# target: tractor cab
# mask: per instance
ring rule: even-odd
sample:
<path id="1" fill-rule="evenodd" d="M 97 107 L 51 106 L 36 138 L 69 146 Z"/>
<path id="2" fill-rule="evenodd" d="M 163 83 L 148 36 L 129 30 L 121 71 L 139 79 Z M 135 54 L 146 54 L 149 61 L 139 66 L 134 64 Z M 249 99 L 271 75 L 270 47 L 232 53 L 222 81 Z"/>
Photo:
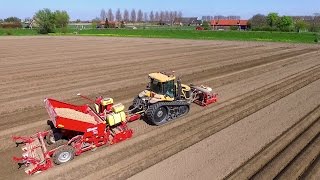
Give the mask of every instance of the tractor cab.
<path id="1" fill-rule="evenodd" d="M 171 99 L 172 100 L 177 99 L 175 100 L 185 99 L 189 99 L 190 97 L 190 87 L 181 83 L 181 80 L 179 79 L 176 80 L 176 76 L 172 74 L 169 75 L 164 73 L 153 73 L 149 74 L 150 81 L 148 87 L 149 92 L 150 90 L 151 97 L 154 97 L 152 96 L 153 92 L 156 95 L 161 95 Z"/>
<path id="2" fill-rule="evenodd" d="M 149 90 L 154 93 L 160 95 L 168 96 L 172 98 L 174 98 L 176 94 L 175 87 L 175 78 L 173 75 L 169 76 L 161 73 L 151 73 L 150 75 L 149 73 L 150 82 L 148 86 Z"/>

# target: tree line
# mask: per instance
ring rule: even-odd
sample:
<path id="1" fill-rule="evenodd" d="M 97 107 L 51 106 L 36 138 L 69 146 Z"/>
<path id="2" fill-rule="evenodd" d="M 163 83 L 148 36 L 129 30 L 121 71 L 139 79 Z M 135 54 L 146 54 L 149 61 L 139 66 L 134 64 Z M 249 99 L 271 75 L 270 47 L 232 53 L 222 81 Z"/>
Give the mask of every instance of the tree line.
<path id="1" fill-rule="evenodd" d="M 316 32 L 320 31 L 320 14 L 314 14 L 314 16 L 281 16 L 277 13 L 270 13 L 267 15 L 257 14 L 250 18 L 248 24 L 250 30 L 257 31 L 298 31 L 296 32 L 307 31 Z M 182 11 L 157 11 L 143 12 L 141 9 L 137 10 L 133 9 L 129 10 L 125 9 L 122 11 L 118 8 L 115 12 L 111 8 L 106 11 L 103 8 L 100 12 L 100 17 L 97 17 L 91 21 L 94 22 L 99 23 L 104 20 L 131 23 L 140 23 L 145 22 L 161 24 L 173 24 L 176 18 L 182 18 Z M 35 22 L 37 25 L 39 33 L 44 34 L 55 32 L 58 29 L 63 31 L 61 32 L 66 32 L 70 17 L 66 11 L 52 11 L 49 9 L 42 9 L 35 13 L 34 17 L 31 19 L 25 19 L 25 21 Z M 0 28 L 22 28 L 21 19 L 14 17 L 9 17 L 4 19 L 0 19 Z M 240 16 L 203 16 L 203 25 L 209 26 L 204 29 L 210 29 L 209 21 L 213 19 L 240 19 Z"/>
<path id="2" fill-rule="evenodd" d="M 38 28 L 37 29 L 40 34 L 46 34 L 55 32 L 57 28 L 62 29 L 60 30 L 65 31 L 67 30 L 67 26 L 69 22 L 70 18 L 67 12 L 65 11 L 55 10 L 57 11 L 50 11 L 52 10 L 46 8 L 35 13 L 34 17 L 32 19 L 28 18 L 27 18 L 23 21 L 29 21 L 29 25 L 33 23 L 34 22 L 36 23 Z M 9 17 L 5 19 L 0 19 L 0 27 L 5 28 L 21 28 L 22 26 L 21 21 L 22 20 L 16 17 Z"/>
<path id="3" fill-rule="evenodd" d="M 307 31 L 316 32 L 320 30 L 320 15 L 316 14 L 312 17 L 307 19 L 307 20 L 302 18 L 304 17 L 294 16 L 281 16 L 277 13 L 272 12 L 267 15 L 259 14 L 254 15 L 253 17 L 249 19 L 249 26 L 251 30 L 262 31 L 287 31 L 285 32 L 294 31 L 300 32 L 303 31 Z"/>
<path id="4" fill-rule="evenodd" d="M 118 8 L 115 12 L 111 8 L 106 11 L 103 8 L 100 13 L 100 17 L 95 18 L 93 21 L 98 21 L 98 20 L 102 21 L 106 20 L 106 18 L 110 21 L 116 21 L 120 22 L 121 21 L 134 23 L 139 22 L 160 22 L 173 23 L 173 21 L 177 18 L 181 18 L 182 16 L 182 12 L 180 11 L 157 11 L 143 12 L 141 9 L 137 10 L 133 9 L 130 11 L 126 9 L 122 11 Z"/>

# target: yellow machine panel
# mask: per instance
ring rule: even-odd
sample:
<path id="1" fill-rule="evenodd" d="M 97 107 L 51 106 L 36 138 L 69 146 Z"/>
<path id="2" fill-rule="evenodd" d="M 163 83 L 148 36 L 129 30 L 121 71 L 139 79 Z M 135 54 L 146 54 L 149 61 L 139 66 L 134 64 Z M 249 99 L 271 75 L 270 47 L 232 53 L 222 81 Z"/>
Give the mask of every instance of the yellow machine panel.
<path id="1" fill-rule="evenodd" d="M 111 104 L 113 104 L 113 99 L 111 98 L 104 98 L 101 102 L 102 105 L 105 106 Z"/>
<path id="2" fill-rule="evenodd" d="M 190 86 L 183 84 L 181 84 L 182 88 L 186 89 L 184 90 L 186 91 L 190 91 L 191 90 Z"/>
<path id="3" fill-rule="evenodd" d="M 126 119 L 126 116 L 124 112 L 122 111 L 123 112 L 114 113 L 114 112 L 110 114 L 107 115 L 107 123 L 111 126 L 113 126 L 122 122 L 123 120 L 123 123 Z"/>
<path id="4" fill-rule="evenodd" d="M 117 104 L 112 106 L 112 111 L 116 113 L 120 112 L 124 110 L 124 105 L 120 103 Z"/>

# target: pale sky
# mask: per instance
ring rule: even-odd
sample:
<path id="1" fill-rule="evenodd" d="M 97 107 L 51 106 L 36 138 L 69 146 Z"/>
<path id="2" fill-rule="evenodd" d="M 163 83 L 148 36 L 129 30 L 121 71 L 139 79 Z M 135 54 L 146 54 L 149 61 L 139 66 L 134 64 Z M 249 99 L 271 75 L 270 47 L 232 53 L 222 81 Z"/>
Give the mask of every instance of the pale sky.
<path id="1" fill-rule="evenodd" d="M 106 11 L 111 7 L 115 12 L 118 7 L 122 11 L 125 9 L 131 10 L 132 8 L 144 10 L 144 12 L 165 10 L 172 11 L 176 10 L 183 12 L 183 16 L 195 16 L 200 18 L 204 15 L 225 15 L 223 16 L 232 15 L 238 15 L 245 19 L 249 18 L 253 15 L 259 13 L 266 14 L 270 12 L 277 12 L 281 15 L 311 15 L 314 13 L 320 13 L 320 0 L 252 0 L 198 0 L 194 1 L 182 0 L 8 0 L 0 0 L 0 18 L 5 18 L 11 16 L 16 16 L 22 19 L 28 17 L 32 17 L 37 10 L 45 8 L 48 8 L 52 10 L 66 10 L 69 14 L 72 20 L 78 19 L 85 20 L 90 20 L 96 17 L 99 17 L 101 9 L 105 9 Z"/>

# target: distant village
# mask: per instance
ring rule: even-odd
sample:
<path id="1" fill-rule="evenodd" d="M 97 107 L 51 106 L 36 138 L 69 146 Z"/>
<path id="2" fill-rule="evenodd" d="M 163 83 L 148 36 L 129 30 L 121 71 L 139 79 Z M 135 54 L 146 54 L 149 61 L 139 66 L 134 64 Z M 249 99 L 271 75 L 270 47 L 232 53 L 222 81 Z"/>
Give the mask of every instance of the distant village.
<path id="1" fill-rule="evenodd" d="M 148 13 L 133 9 L 131 11 L 125 10 L 122 13 L 119 9 L 113 13 L 112 9 L 105 11 L 103 8 L 100 13 L 100 17 L 97 17 L 91 20 L 69 20 L 69 16 L 66 23 L 68 28 L 80 30 L 83 29 L 92 29 L 119 28 L 144 29 L 160 27 L 189 27 L 189 29 L 204 30 L 248 30 L 271 31 L 317 31 L 320 27 L 320 14 L 316 14 L 313 16 L 281 16 L 276 13 L 270 13 L 267 15 L 257 14 L 248 19 L 243 19 L 239 16 L 232 15 L 230 16 L 224 16 L 220 15 L 214 16 L 191 17 L 187 17 L 183 16 L 182 12 L 172 11 L 152 11 Z M 37 23 L 36 17 L 21 20 L 15 17 L 10 17 L 3 20 L 0 19 L 0 28 L 33 28 L 38 26 Z"/>

